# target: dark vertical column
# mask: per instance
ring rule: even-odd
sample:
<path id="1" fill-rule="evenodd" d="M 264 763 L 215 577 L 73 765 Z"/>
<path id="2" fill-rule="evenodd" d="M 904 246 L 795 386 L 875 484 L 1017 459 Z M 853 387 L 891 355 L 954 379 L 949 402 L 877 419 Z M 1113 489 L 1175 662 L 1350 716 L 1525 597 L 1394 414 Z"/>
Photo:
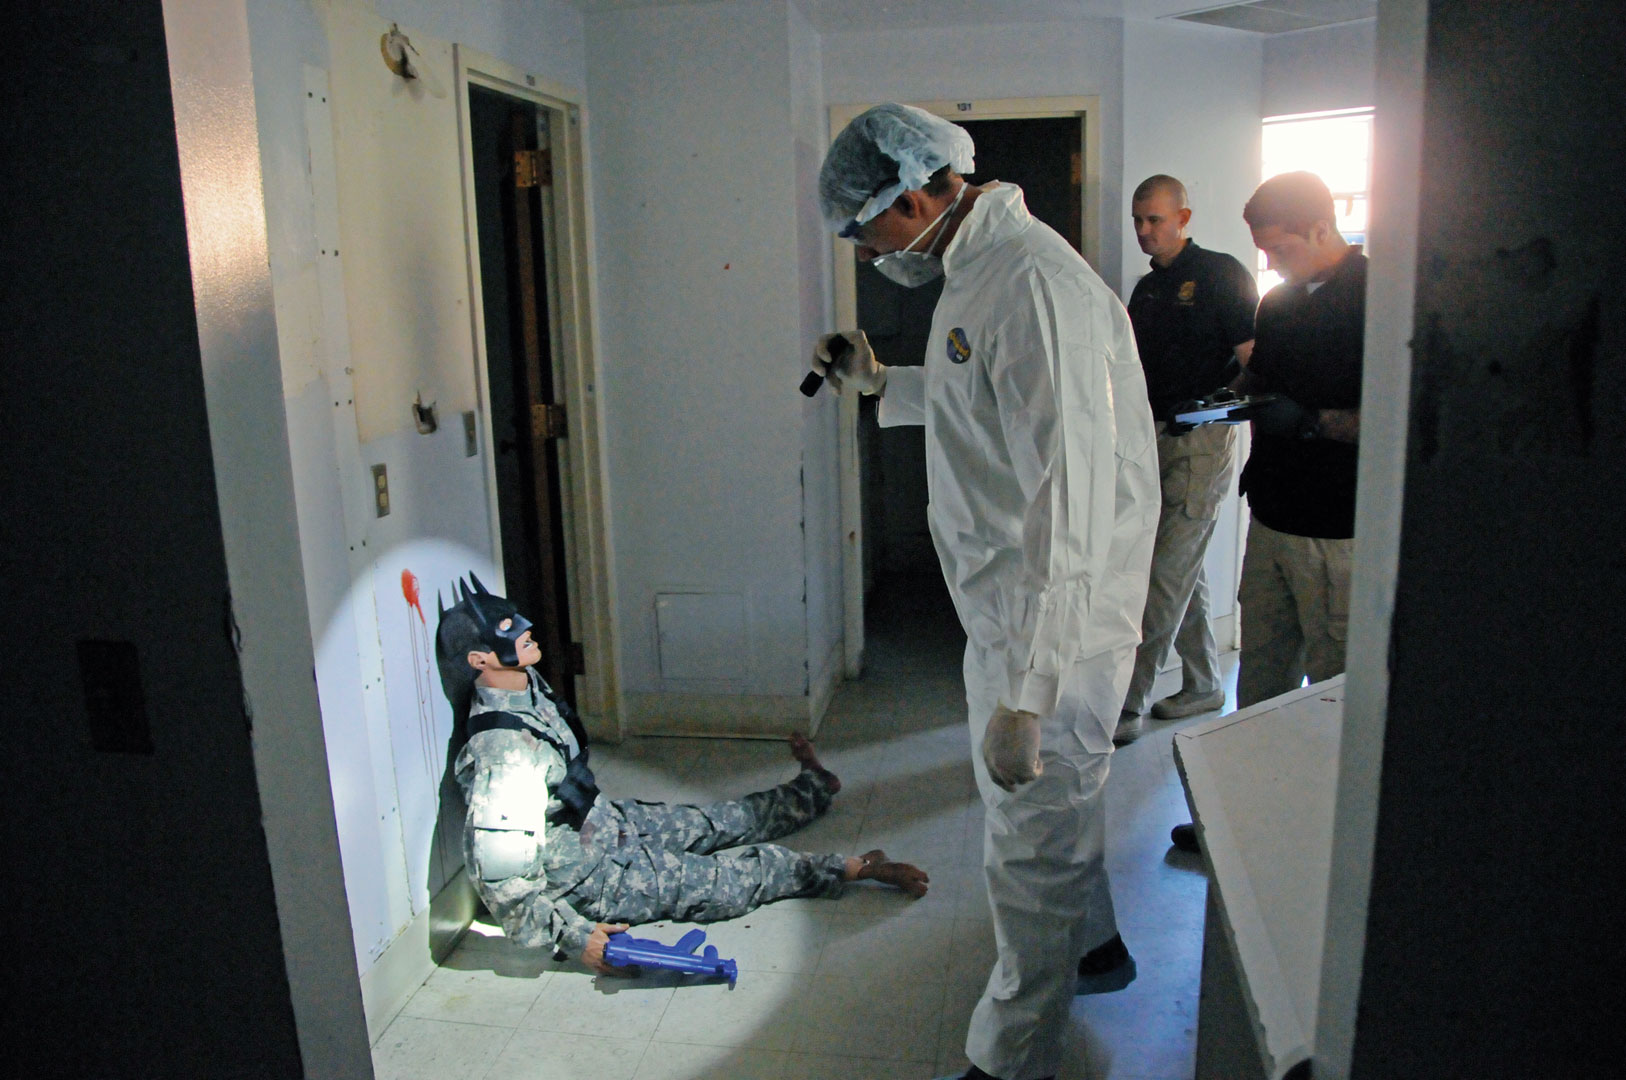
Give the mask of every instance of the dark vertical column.
<path id="1" fill-rule="evenodd" d="M 202 378 L 161 3 L 36 6 L 18 37 L 5 128 L 4 290 L 0 290 L 0 399 L 6 412 L 5 467 L 0 472 L 0 575 L 5 597 L 0 671 L 8 896 L 8 993 L 0 1024 L 9 1075 L 37 1077 L 189 1076 L 294 1078 L 302 1074 L 236 652 Z"/>
<path id="2" fill-rule="evenodd" d="M 1413 382 L 1381 792 L 1353 1067 L 1355 1077 L 1559 1077 L 1612 1073 L 1623 936 L 1619 926 L 1620 781 L 1626 746 L 1619 691 L 1626 665 L 1626 299 L 1617 265 L 1626 234 L 1619 208 L 1626 200 L 1626 53 L 1612 28 L 1621 10 L 1609 1 L 1531 4 L 1508 0 L 1443 0 L 1430 4 Z"/>

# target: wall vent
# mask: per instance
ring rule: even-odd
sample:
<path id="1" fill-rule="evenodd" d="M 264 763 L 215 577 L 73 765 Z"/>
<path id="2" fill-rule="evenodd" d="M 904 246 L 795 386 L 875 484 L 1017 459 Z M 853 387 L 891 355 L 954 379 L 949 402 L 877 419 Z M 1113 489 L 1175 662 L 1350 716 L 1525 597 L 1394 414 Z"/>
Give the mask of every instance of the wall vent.
<path id="1" fill-rule="evenodd" d="M 1277 34 L 1361 21 L 1376 17 L 1378 0 L 1258 0 L 1254 2 L 1202 9 L 1170 17 L 1182 20 L 1264 34 Z"/>

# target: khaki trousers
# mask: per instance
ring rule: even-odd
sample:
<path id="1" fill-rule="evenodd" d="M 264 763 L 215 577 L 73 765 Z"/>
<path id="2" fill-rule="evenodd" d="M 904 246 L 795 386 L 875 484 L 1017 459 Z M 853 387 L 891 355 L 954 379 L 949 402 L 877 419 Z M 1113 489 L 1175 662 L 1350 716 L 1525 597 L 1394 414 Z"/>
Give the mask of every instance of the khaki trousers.
<path id="1" fill-rule="evenodd" d="M 1175 437 L 1164 433 L 1165 424 L 1159 423 L 1157 440 L 1163 501 L 1152 556 L 1148 594 L 1142 620 L 1142 642 L 1137 652 L 1123 713 L 1140 715 L 1146 711 L 1152 686 L 1172 646 L 1181 657 L 1184 692 L 1207 695 L 1221 687 L 1218 655 L 1210 623 L 1209 594 L 1203 562 L 1221 504 L 1230 490 L 1237 437 L 1234 425 L 1209 424 Z"/>
<path id="2" fill-rule="evenodd" d="M 1238 688 L 1239 709 L 1298 688 L 1306 676 L 1315 683 L 1344 671 L 1353 540 L 1303 537 L 1271 530 L 1255 519 L 1250 524 L 1239 594 L 1242 643 Z"/>

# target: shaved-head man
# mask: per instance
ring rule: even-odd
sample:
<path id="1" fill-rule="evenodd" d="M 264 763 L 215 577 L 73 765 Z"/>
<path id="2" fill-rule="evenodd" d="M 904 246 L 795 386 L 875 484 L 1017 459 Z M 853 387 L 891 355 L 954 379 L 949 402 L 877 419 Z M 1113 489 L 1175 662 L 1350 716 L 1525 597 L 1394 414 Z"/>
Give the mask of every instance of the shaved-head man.
<path id="1" fill-rule="evenodd" d="M 1251 352 L 1257 293 L 1252 274 L 1233 256 L 1200 248 L 1185 232 L 1192 216 L 1185 186 L 1173 176 L 1158 174 L 1145 179 L 1134 192 L 1131 209 L 1137 240 L 1151 261 L 1151 271 L 1136 284 L 1128 306 L 1157 427 L 1162 500 L 1147 602 L 1142 619 L 1142 640 L 1114 739 L 1123 745 L 1141 735 L 1154 680 L 1171 647 L 1181 656 L 1183 682 L 1180 691 L 1151 705 L 1153 717 L 1172 720 L 1220 708 L 1224 700 L 1215 641 L 1209 623 L 1209 601 L 1203 559 L 1231 480 L 1236 435 L 1233 426 L 1212 424 L 1177 435 L 1167 429 L 1175 405 L 1207 395 L 1230 381 Z"/>

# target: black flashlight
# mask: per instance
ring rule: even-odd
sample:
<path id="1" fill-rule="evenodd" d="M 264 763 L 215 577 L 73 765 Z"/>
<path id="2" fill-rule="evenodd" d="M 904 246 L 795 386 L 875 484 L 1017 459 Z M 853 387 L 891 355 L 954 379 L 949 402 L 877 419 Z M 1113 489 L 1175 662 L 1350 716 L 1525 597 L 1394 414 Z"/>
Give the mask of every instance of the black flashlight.
<path id="1" fill-rule="evenodd" d="M 838 335 L 831 338 L 827 345 L 830 366 L 833 367 L 842 360 L 851 349 L 851 342 L 843 335 Z M 825 380 L 817 371 L 809 371 L 802 381 L 799 388 L 803 395 L 810 398 L 816 395 Z"/>

